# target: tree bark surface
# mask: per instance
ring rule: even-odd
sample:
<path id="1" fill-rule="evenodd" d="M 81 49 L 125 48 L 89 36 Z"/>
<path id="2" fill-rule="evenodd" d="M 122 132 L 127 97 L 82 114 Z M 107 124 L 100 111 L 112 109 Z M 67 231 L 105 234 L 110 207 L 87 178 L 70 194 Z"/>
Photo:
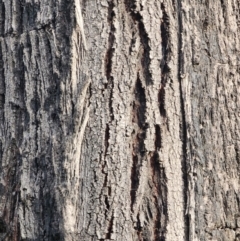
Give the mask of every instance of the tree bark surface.
<path id="1" fill-rule="evenodd" d="M 114 240 L 119 241 L 193 241 L 240 240 L 240 189 L 239 182 L 240 160 L 240 110 L 239 89 L 240 77 L 239 59 L 240 3 L 236 0 L 209 1 L 205 0 L 119 0 L 30 0 L 0 0 L 0 240 L 15 241 L 65 240 L 102 241 Z"/>

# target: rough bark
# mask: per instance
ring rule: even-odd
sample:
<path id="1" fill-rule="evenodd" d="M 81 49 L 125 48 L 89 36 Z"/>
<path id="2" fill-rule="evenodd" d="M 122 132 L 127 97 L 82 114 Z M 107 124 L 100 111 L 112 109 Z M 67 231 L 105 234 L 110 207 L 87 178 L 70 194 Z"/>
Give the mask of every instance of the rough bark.
<path id="1" fill-rule="evenodd" d="M 0 240 L 16 241 L 65 240 L 100 240 L 167 241 L 240 240 L 240 194 L 239 190 L 240 148 L 239 53 L 239 33 L 240 5 L 237 0 L 224 0 L 213 2 L 206 0 L 147 0 L 108 0 L 54 0 L 0 0 Z"/>

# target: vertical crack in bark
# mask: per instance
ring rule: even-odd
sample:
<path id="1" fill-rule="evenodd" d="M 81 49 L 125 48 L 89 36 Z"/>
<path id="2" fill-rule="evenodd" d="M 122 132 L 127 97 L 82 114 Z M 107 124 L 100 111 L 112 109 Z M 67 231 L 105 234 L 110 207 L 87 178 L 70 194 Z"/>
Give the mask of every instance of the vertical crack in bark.
<path id="1" fill-rule="evenodd" d="M 220 0 L 222 10 L 223 14 L 224 21 L 225 25 L 228 25 L 227 18 L 227 9 L 226 4 L 224 0 Z"/>
<path id="2" fill-rule="evenodd" d="M 168 218 L 167 211 L 167 180 L 164 167 L 161 164 L 159 156 L 158 151 L 161 146 L 161 139 L 160 126 L 156 124 L 155 129 L 155 151 L 151 153 L 150 160 L 151 167 L 152 173 L 152 179 L 154 187 L 153 188 L 153 197 L 155 201 L 155 204 L 157 212 L 155 216 L 154 227 L 154 241 L 163 240 L 165 240 L 167 225 Z"/>
<path id="3" fill-rule="evenodd" d="M 36 149 L 36 153 L 38 153 L 39 148 L 38 144 L 39 138 L 38 133 L 39 125 L 39 121 L 37 116 L 38 112 L 38 110 L 40 107 L 40 101 L 38 96 L 37 89 L 35 93 L 34 107 L 34 111 L 35 125 L 35 141 Z M 37 82 L 36 84 L 36 90 L 37 88 Z"/>
<path id="4" fill-rule="evenodd" d="M 133 213 L 133 206 L 135 202 L 137 189 L 138 189 L 139 181 L 139 165 L 138 156 L 134 154 L 132 156 L 132 161 L 133 161 L 132 165 L 131 178 L 131 194 L 130 192 L 131 198 L 131 209 Z"/>
<path id="5" fill-rule="evenodd" d="M 4 2 L 1 1 L 3 0 L 0 0 L 0 36 L 4 36 L 5 28 L 5 6 Z"/>
<path id="6" fill-rule="evenodd" d="M 161 130 L 159 125 L 155 125 L 155 138 L 156 136 L 155 143 L 155 150 L 158 151 L 161 147 Z"/>
<path id="7" fill-rule="evenodd" d="M 234 147 L 235 152 L 235 156 L 237 164 L 238 164 L 237 167 L 237 171 L 239 174 L 240 170 L 240 151 L 238 146 L 237 143 L 236 143 Z M 240 203 L 239 201 L 239 205 L 240 207 Z"/>
<path id="8" fill-rule="evenodd" d="M 2 49 L 1 42 L 0 44 L 0 123 L 4 124 L 4 114 L 5 98 L 5 82 L 4 69 L 4 65 Z"/>
<path id="9" fill-rule="evenodd" d="M 111 78 L 111 84 L 109 88 L 110 88 L 109 104 L 110 116 L 110 121 L 112 122 L 114 121 L 114 117 L 113 102 L 113 96 L 114 84 L 112 76 Z"/>
<path id="10" fill-rule="evenodd" d="M 160 87 L 160 89 L 158 95 L 159 111 L 162 117 L 166 118 L 165 102 L 165 89 L 163 85 Z"/>
<path id="11" fill-rule="evenodd" d="M 110 132 L 111 124 L 114 120 L 113 99 L 114 80 L 112 75 L 112 71 L 113 57 L 115 49 L 114 50 L 115 36 L 115 32 L 116 30 L 114 24 L 115 13 L 114 10 L 115 4 L 114 6 L 114 1 L 109 1 L 108 4 L 109 4 L 108 9 L 108 22 L 110 30 L 109 29 L 108 43 L 108 47 L 105 58 L 105 74 L 107 81 L 108 82 L 104 84 L 105 90 L 107 90 L 109 94 L 108 101 L 109 116 L 109 120 L 107 124 L 106 124 L 104 140 L 104 147 L 103 158 L 101 157 L 103 163 L 102 166 L 102 173 L 104 176 L 103 190 L 102 189 L 101 195 L 104 195 L 105 214 L 105 218 L 107 219 L 109 215 L 110 207 L 109 198 L 111 195 L 111 189 L 108 185 L 108 173 L 105 169 L 107 165 L 107 155 L 109 147 Z M 113 231 L 113 212 L 112 215 L 108 225 L 108 228 L 106 234 L 106 239 L 110 239 L 111 238 L 111 234 Z M 105 188 L 108 188 L 108 193 L 104 194 L 103 191 Z"/>
<path id="12" fill-rule="evenodd" d="M 110 241 L 111 237 L 112 232 L 113 234 L 113 230 L 114 216 L 114 210 L 113 212 L 111 218 L 109 222 L 108 231 L 106 235 L 106 239 L 109 239 Z"/>
<path id="13" fill-rule="evenodd" d="M 145 91 L 139 78 L 138 76 L 135 87 L 134 92 L 134 97 L 132 113 L 132 120 L 134 128 L 133 136 L 133 142 L 132 146 L 133 150 L 132 157 L 133 162 L 132 166 L 131 177 L 131 209 L 133 212 L 133 206 L 135 202 L 136 197 L 136 193 L 139 185 L 139 173 L 145 151 L 144 140 L 146 137 L 145 117 L 146 109 L 146 100 Z"/>
<path id="14" fill-rule="evenodd" d="M 113 100 L 114 80 L 112 75 L 112 71 L 113 57 L 115 49 L 114 50 L 115 36 L 115 32 L 116 30 L 114 24 L 115 13 L 114 10 L 115 4 L 114 6 L 114 1 L 109 1 L 108 4 L 109 4 L 108 11 L 108 21 L 110 30 L 108 38 L 108 47 L 105 58 L 105 74 L 107 81 L 106 85 L 105 83 L 104 86 L 106 91 L 107 90 L 109 94 L 108 100 L 109 120 L 107 124 L 106 124 L 104 140 L 104 146 L 103 159 L 101 156 L 101 161 L 103 162 L 102 167 L 102 173 L 104 177 L 103 189 L 101 193 L 101 195 L 104 195 L 105 213 L 105 218 L 107 219 L 109 215 L 110 206 L 109 199 L 110 195 L 111 197 L 111 187 L 108 187 L 108 172 L 105 169 L 107 165 L 107 155 L 109 147 L 110 132 L 111 124 L 114 120 Z M 111 234 L 113 231 L 113 213 L 112 216 L 109 222 L 109 225 L 108 230 L 106 234 L 106 239 L 110 239 L 111 238 Z M 107 194 L 103 194 L 103 191 L 106 188 L 108 188 L 108 192 Z"/>
<path id="15" fill-rule="evenodd" d="M 105 69 L 106 75 L 108 82 L 111 78 L 112 66 L 112 59 L 114 51 L 113 45 L 114 45 L 115 40 L 115 36 L 114 34 L 116 30 L 114 26 L 113 21 L 115 16 L 114 9 L 114 3 L 112 0 L 110 3 L 109 1 L 108 16 L 108 20 L 110 28 L 110 31 L 108 41 L 108 48 L 105 59 Z"/>
<path id="16" fill-rule="evenodd" d="M 103 159 L 103 163 L 101 169 L 101 171 L 104 176 L 103 188 L 101 192 L 101 196 L 104 196 L 105 211 L 105 217 L 107 220 L 108 214 L 108 212 L 110 209 L 109 197 L 111 196 L 111 189 L 112 188 L 108 187 L 108 174 L 107 170 L 105 170 L 106 165 L 107 167 L 107 162 L 106 158 L 109 145 L 110 132 L 109 125 L 110 124 L 106 124 L 105 134 L 104 143 L 105 150 L 104 151 L 103 158 L 101 156 L 101 160 Z M 107 188 L 108 192 L 106 193 L 104 193 L 104 189 Z M 96 180 L 95 180 L 96 182 L 98 181 Z"/>
<path id="17" fill-rule="evenodd" d="M 161 179 L 166 180 L 164 168 L 160 169 L 159 162 L 159 157 L 157 153 L 155 151 L 152 156 L 150 160 L 151 161 L 152 175 L 154 187 L 153 193 L 154 201 L 155 199 L 156 212 L 154 224 L 154 241 L 163 240 L 165 236 L 167 224 L 167 203 L 166 205 L 167 199 L 167 193 L 166 186 L 162 186 Z"/>
<path id="18" fill-rule="evenodd" d="M 107 210 L 109 210 L 110 207 L 108 199 L 108 196 L 105 196 L 105 205 Z M 107 215 L 106 212 L 105 215 Z"/>
<path id="19" fill-rule="evenodd" d="M 6 199 L 6 203 L 3 214 L 3 219 L 5 223 L 6 231 L 6 237 L 8 237 L 10 241 L 11 240 L 17 240 L 17 239 L 19 232 L 18 227 L 19 229 L 18 220 L 18 211 L 17 213 L 18 208 L 20 183 L 19 178 L 20 180 L 20 166 L 21 164 L 20 159 L 20 155 L 16 140 L 14 139 L 13 138 L 9 145 L 7 152 L 8 152 L 8 161 L 9 159 L 8 165 L 6 170 L 6 174 L 4 178 L 5 180 L 7 192 Z"/>
<path id="20" fill-rule="evenodd" d="M 152 75 L 150 71 L 150 61 L 151 63 L 150 56 L 150 51 L 149 40 L 148 35 L 145 29 L 145 27 L 142 21 L 142 17 L 139 13 L 137 14 L 136 15 L 136 21 L 138 21 L 139 32 L 142 45 L 144 49 L 144 51 L 141 62 L 142 62 L 143 73 L 144 73 L 146 84 L 148 85 L 153 83 Z"/>
<path id="21" fill-rule="evenodd" d="M 110 92 L 109 100 L 110 120 L 113 121 L 114 119 L 114 115 L 112 103 L 113 95 L 114 83 L 112 75 L 112 60 L 114 52 L 114 50 L 115 34 L 116 28 L 115 30 L 114 23 L 113 23 L 115 16 L 114 7 L 114 3 L 112 0 L 110 3 L 109 1 L 108 16 L 108 20 L 110 28 L 110 31 L 108 41 L 108 48 L 105 59 L 105 68 L 106 76 L 108 83 L 109 84 L 105 84 L 105 88 L 109 88 Z"/>
<path id="22" fill-rule="evenodd" d="M 136 225 L 138 226 L 135 227 L 135 231 L 136 229 L 137 231 L 138 240 L 143 240 L 142 237 L 142 229 L 140 220 L 139 213 L 137 215 L 137 221 Z"/>
<path id="23" fill-rule="evenodd" d="M 104 158 L 106 158 L 107 153 L 109 145 L 109 141 L 110 135 L 109 125 L 107 124 L 106 123 L 105 135 L 105 139 L 104 143 L 105 141 L 104 147 L 105 145 Z"/>
<path id="24" fill-rule="evenodd" d="M 136 10 L 136 5 L 134 1 L 129 0 L 125 0 L 125 4 L 126 10 L 130 15 L 133 20 L 133 22 L 137 24 L 138 26 L 138 30 L 141 43 L 143 47 L 143 53 L 141 61 L 142 68 L 145 79 L 147 85 L 149 85 L 153 83 L 152 75 L 150 71 L 150 63 L 151 65 L 150 53 L 151 49 L 149 43 L 149 39 L 148 34 L 145 27 L 143 22 L 143 18 L 139 11 Z"/>
<path id="25" fill-rule="evenodd" d="M 170 26 L 169 17 L 167 14 L 164 4 L 163 2 L 161 5 L 162 14 L 163 14 L 161 25 L 161 30 L 162 48 L 162 52 L 163 58 L 162 56 L 161 66 L 163 77 L 161 83 L 165 86 L 167 80 L 166 77 L 167 75 L 170 71 L 170 69 L 168 65 L 169 55 L 171 51 L 171 50 L 168 45 L 169 45 L 169 37 L 170 39 L 169 32 Z"/>
<path id="26" fill-rule="evenodd" d="M 0 141 L 0 171 L 2 174 L 2 165 L 3 151 L 3 144 L 1 138 Z M 1 191 L 1 187 L 0 189 Z"/>
<path id="27" fill-rule="evenodd" d="M 180 133 L 182 141 L 182 172 L 184 185 L 183 194 L 185 206 L 184 218 L 185 224 L 185 238 L 186 240 L 190 240 L 190 232 L 189 228 L 190 222 L 189 216 L 187 210 L 188 195 L 190 195 L 189 191 L 188 190 L 188 174 L 187 170 L 188 166 L 187 159 L 187 127 L 186 118 L 184 98 L 184 94 L 181 75 L 183 62 L 182 55 L 183 57 L 182 48 L 182 33 L 183 29 L 182 16 L 182 9 L 181 0 L 176 0 L 176 7 L 178 15 L 177 14 L 178 30 L 178 76 L 180 91 L 180 101 L 182 118 L 181 123 L 180 130 L 182 130 L 182 132 Z"/>
<path id="28" fill-rule="evenodd" d="M 162 55 L 161 66 L 160 64 L 162 74 L 161 79 L 161 85 L 158 96 L 159 105 L 159 109 L 161 116 L 166 117 L 165 102 L 165 88 L 167 81 L 168 75 L 170 71 L 170 69 L 168 65 L 169 59 L 170 49 L 168 45 L 169 45 L 169 29 L 170 27 L 169 18 L 165 9 L 165 7 L 163 3 L 161 4 L 161 8 L 163 16 L 161 24 L 161 29 L 162 49 Z"/>

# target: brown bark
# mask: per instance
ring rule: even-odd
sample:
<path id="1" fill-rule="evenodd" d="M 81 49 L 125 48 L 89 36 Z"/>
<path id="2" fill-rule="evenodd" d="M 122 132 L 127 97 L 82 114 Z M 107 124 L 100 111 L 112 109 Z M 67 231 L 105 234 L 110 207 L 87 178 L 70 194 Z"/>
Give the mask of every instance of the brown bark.
<path id="1" fill-rule="evenodd" d="M 222 0 L 218 2 L 178 0 L 171 1 L 117 0 L 86 1 L 62 0 L 53 1 L 21 0 L 0 0 L 0 240 L 56 240 L 140 240 L 165 241 L 240 240 L 239 181 L 239 89 L 239 16 L 240 6 L 236 0 Z"/>

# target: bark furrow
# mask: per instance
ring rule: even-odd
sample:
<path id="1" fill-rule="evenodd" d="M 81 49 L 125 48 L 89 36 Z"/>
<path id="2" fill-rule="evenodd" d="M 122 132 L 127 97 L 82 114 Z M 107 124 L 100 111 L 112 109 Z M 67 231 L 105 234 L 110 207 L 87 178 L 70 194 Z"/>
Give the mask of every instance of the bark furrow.
<path id="1" fill-rule="evenodd" d="M 239 185 L 240 116 L 239 87 L 239 57 L 240 49 L 239 34 L 240 4 L 236 0 L 213 2 L 209 1 L 171 0 L 161 1 L 147 0 L 100 1 L 54 0 L 0 0 L 0 240 L 12 241 L 65 240 L 117 240 L 149 241 L 218 240 L 239 241 L 240 230 Z"/>

